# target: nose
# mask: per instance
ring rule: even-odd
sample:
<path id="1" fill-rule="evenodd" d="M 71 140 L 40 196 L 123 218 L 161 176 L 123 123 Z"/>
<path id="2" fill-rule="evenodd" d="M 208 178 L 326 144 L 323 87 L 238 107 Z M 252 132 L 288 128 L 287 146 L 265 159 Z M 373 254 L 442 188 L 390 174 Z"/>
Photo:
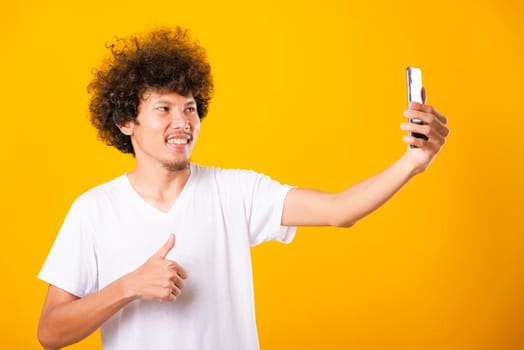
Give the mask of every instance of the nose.
<path id="1" fill-rule="evenodd" d="M 175 109 L 173 109 L 171 123 L 170 127 L 174 129 L 180 129 L 185 130 L 183 129 L 188 129 L 189 125 L 189 120 L 186 115 L 182 111 Z"/>

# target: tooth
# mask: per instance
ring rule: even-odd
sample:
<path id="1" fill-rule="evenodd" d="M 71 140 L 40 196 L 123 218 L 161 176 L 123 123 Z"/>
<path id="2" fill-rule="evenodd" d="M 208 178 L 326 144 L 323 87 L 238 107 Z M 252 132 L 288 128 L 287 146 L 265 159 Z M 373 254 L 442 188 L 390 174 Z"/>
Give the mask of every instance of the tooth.
<path id="1" fill-rule="evenodd" d="M 190 140 L 185 138 L 181 138 L 177 139 L 178 138 L 174 138 L 172 139 L 168 139 L 167 143 L 170 144 L 188 144 Z"/>

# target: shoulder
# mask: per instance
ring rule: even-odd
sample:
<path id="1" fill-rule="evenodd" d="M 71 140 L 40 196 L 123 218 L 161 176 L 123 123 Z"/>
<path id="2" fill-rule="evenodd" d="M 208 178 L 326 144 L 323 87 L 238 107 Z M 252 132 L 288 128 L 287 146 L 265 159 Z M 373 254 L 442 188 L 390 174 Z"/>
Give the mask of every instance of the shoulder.
<path id="1" fill-rule="evenodd" d="M 229 168 L 224 168 L 205 166 L 196 164 L 192 164 L 192 171 L 194 175 L 197 180 L 201 180 L 206 179 L 215 181 L 223 184 L 228 183 L 232 183 L 238 185 L 243 183 L 257 181 L 257 179 L 267 177 L 267 176 L 261 173 L 252 170 Z"/>
<path id="2" fill-rule="evenodd" d="M 117 177 L 109 181 L 102 184 L 96 186 L 88 190 L 77 197 L 73 203 L 71 207 L 79 209 L 91 207 L 94 205 L 98 205 L 105 202 L 109 203 L 124 192 L 126 188 L 126 174 Z"/>
<path id="3" fill-rule="evenodd" d="M 267 191 L 271 192 L 282 188 L 287 191 L 291 186 L 283 184 L 260 172 L 250 170 L 229 168 L 229 169 L 205 166 L 192 164 L 192 171 L 194 171 L 195 183 L 201 183 L 205 181 L 209 181 L 215 183 L 219 189 L 222 189 L 228 192 L 244 192 L 251 193 L 254 191 Z"/>

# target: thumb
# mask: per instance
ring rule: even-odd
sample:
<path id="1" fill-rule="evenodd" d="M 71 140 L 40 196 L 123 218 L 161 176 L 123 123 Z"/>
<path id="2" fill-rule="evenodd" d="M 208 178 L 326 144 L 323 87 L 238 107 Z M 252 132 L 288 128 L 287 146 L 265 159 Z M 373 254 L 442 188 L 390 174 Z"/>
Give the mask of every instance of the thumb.
<path id="1" fill-rule="evenodd" d="M 425 88 L 423 86 L 421 91 L 422 99 L 422 103 L 425 104 L 427 100 L 427 92 Z"/>
<path id="2" fill-rule="evenodd" d="M 175 236 L 174 234 L 170 234 L 168 239 L 164 245 L 159 249 L 155 255 L 163 259 L 165 259 L 167 255 L 173 248 L 175 244 Z"/>

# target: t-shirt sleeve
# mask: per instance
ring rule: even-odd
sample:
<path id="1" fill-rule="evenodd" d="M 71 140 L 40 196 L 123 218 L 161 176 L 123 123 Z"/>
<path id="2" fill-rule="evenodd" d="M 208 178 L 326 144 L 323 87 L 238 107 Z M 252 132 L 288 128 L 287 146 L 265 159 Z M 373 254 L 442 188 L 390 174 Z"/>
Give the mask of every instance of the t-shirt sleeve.
<path id="1" fill-rule="evenodd" d="M 98 288 L 97 266 L 93 235 L 93 226 L 90 220 L 90 216 L 87 210 L 87 203 L 80 198 L 75 201 L 70 209 L 47 258 L 38 276 L 42 280 L 76 296 L 81 297 L 94 293 Z"/>
<path id="2" fill-rule="evenodd" d="M 294 237 L 296 231 L 296 227 L 281 226 L 285 198 L 292 186 L 287 185 L 283 185 L 267 176 L 252 172 L 248 172 L 250 178 L 248 182 L 246 205 L 247 207 L 249 235 L 251 245 L 256 245 L 266 241 L 274 240 L 284 243 L 290 243 Z"/>

